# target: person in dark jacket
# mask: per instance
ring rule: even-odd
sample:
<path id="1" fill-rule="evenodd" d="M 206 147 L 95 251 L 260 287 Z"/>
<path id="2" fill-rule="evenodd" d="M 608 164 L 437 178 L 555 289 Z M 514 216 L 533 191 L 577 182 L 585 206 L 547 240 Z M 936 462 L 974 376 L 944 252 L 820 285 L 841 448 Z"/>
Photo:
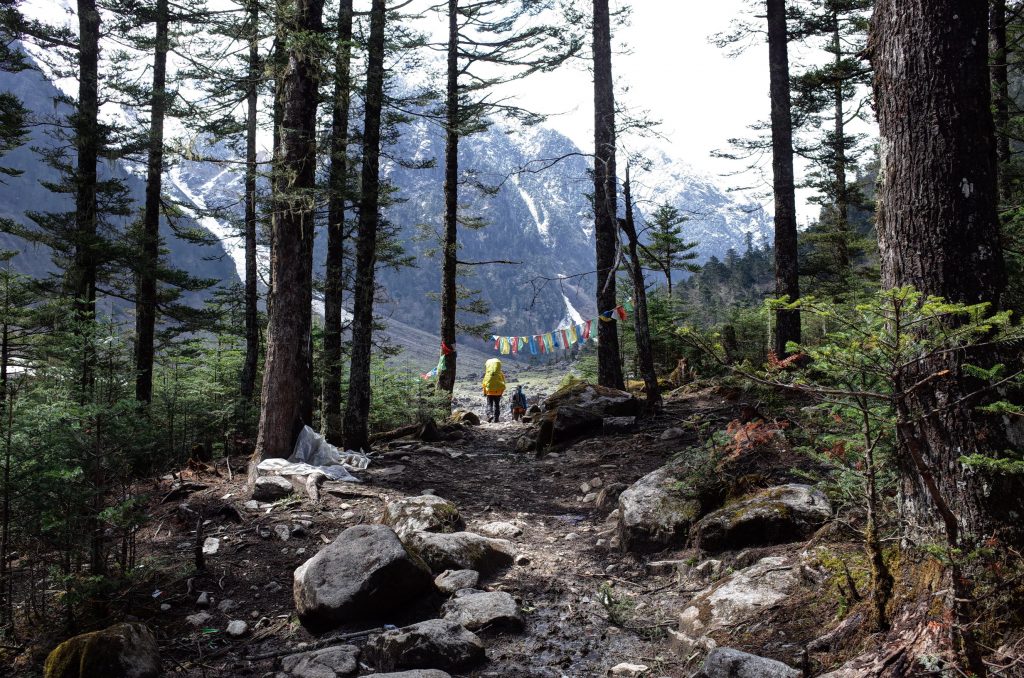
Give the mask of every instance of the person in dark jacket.
<path id="1" fill-rule="evenodd" d="M 516 389 L 511 398 L 511 412 L 514 421 L 520 421 L 527 409 L 527 399 L 520 384 Z"/>

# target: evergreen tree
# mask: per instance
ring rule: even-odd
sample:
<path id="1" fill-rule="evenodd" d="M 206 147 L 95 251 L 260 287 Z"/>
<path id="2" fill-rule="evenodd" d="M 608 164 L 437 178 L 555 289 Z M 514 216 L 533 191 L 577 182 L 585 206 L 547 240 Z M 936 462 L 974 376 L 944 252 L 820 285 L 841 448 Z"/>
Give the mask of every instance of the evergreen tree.
<path id="1" fill-rule="evenodd" d="M 698 243 L 685 241 L 681 236 L 683 225 L 689 220 L 677 208 L 668 203 L 660 203 L 648 219 L 650 223 L 648 241 L 639 254 L 644 265 L 658 270 L 666 276 L 668 295 L 672 296 L 673 288 L 672 272 L 676 270 L 694 272 L 699 269 L 693 262 L 699 256 L 695 249 Z"/>
<path id="2" fill-rule="evenodd" d="M 281 6 L 278 20 L 281 34 L 286 37 L 287 66 L 282 75 L 280 140 L 274 154 L 271 272 L 267 350 L 263 380 L 260 419 L 255 458 L 288 457 L 303 426 L 312 423 L 313 404 L 311 339 L 312 263 L 315 207 L 316 115 L 322 46 L 322 0 L 290 0 Z"/>

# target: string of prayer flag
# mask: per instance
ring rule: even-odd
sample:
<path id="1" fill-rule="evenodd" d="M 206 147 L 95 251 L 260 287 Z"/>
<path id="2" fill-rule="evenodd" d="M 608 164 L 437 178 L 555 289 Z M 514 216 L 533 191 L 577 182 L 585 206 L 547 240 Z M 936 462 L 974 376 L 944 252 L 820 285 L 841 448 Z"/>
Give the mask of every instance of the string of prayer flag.
<path id="1" fill-rule="evenodd" d="M 615 308 L 601 313 L 595 318 L 572 324 L 541 334 L 526 336 L 507 336 L 491 335 L 490 339 L 496 352 L 506 355 L 529 351 L 531 355 L 550 353 L 557 349 L 567 349 L 576 344 L 583 344 L 589 341 L 597 342 L 597 334 L 594 330 L 594 324 L 596 320 L 608 322 L 615 320 L 625 320 L 635 309 L 630 299 Z"/>

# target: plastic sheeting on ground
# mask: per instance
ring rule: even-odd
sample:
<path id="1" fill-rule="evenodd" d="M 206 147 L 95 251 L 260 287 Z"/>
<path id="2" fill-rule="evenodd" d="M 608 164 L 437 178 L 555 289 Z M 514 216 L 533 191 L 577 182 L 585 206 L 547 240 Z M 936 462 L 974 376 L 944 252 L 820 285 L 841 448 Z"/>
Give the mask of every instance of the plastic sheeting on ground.
<path id="1" fill-rule="evenodd" d="M 319 472 L 335 481 L 360 482 L 350 471 L 366 470 L 371 460 L 367 455 L 352 451 L 343 452 L 326 441 L 324 437 L 316 432 L 308 426 L 304 426 L 296 442 L 292 455 L 287 459 L 265 459 L 256 468 L 261 475 L 308 475 Z"/>

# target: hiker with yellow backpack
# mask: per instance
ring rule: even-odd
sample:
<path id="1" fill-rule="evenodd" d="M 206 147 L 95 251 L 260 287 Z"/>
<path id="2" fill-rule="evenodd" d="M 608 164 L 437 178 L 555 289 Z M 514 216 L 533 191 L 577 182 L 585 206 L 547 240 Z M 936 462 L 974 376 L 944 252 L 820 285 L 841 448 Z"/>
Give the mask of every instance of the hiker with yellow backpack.
<path id="1" fill-rule="evenodd" d="M 487 400 L 487 422 L 498 422 L 500 418 L 500 403 L 506 387 L 501 362 L 498 358 L 491 358 L 485 362 L 485 372 L 482 384 L 484 394 Z"/>

